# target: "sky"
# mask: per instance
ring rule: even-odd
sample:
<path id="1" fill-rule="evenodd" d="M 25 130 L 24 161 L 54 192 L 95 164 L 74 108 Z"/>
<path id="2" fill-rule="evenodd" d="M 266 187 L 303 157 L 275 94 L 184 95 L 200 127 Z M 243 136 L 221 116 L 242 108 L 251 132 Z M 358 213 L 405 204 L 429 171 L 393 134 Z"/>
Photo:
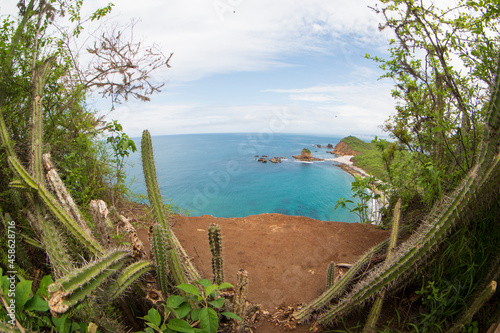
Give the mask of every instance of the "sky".
<path id="1" fill-rule="evenodd" d="M 195 133 L 260 132 L 315 134 L 335 136 L 353 135 L 370 137 L 384 135 L 380 128 L 395 108 L 390 93 L 393 83 L 386 79 L 378 80 L 383 73 L 373 61 L 364 58 L 365 54 L 387 57 L 387 35 L 377 30 L 381 17 L 368 7 L 375 4 L 376 0 L 272 0 L 141 0 L 115 0 L 113 10 L 106 24 L 123 26 L 135 19 L 134 37 L 145 45 L 156 44 L 165 55 L 174 54 L 169 62 L 171 66 L 156 73 L 151 80 L 165 83 L 161 93 L 153 95 L 150 102 L 130 101 L 115 105 L 113 112 L 110 103 L 93 97 L 90 105 L 106 115 L 106 120 L 118 120 L 130 137 L 140 136 L 145 128 L 155 135 L 182 134 Z M 84 12 L 103 5 L 101 0 L 86 0 L 84 4 Z M 0 13 L 5 11 L 12 0 L 0 0 Z"/>

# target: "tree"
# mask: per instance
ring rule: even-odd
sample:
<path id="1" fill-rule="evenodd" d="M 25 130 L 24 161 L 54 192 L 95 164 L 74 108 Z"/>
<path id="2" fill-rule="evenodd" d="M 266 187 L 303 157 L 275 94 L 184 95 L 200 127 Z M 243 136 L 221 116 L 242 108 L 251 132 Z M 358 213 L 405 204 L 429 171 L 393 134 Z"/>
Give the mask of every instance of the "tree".
<path id="1" fill-rule="evenodd" d="M 394 36 L 390 41 L 390 59 L 367 56 L 377 61 L 386 73 L 382 76 L 394 79 L 395 85 L 392 94 L 397 103 L 395 114 L 384 125 L 384 129 L 401 145 L 399 150 L 392 149 L 390 159 L 395 160 L 387 167 L 392 182 L 412 193 L 406 196 L 419 194 L 430 204 L 443 194 L 455 187 L 471 167 L 481 139 L 487 96 L 491 93 L 495 70 L 495 60 L 499 52 L 495 46 L 499 39 L 498 21 L 500 13 L 498 1 L 462 1 L 454 8 L 442 8 L 430 1 L 405 0 L 390 1 L 383 0 L 374 9 L 384 17 L 385 22 L 379 29 L 390 29 Z"/>

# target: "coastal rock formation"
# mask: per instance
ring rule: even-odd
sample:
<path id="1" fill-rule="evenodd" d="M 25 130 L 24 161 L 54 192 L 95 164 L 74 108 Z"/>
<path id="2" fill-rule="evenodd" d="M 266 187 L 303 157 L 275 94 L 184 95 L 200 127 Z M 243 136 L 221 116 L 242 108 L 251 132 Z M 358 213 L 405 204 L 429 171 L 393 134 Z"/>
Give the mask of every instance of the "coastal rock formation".
<path id="1" fill-rule="evenodd" d="M 315 144 L 314 146 L 318 148 L 327 148 L 331 149 L 334 148 L 332 144 L 329 144 L 325 146 L 323 146 L 319 144 Z"/>
<path id="2" fill-rule="evenodd" d="M 345 142 L 341 141 L 334 147 L 334 149 L 329 153 L 340 155 L 358 155 L 362 154 L 361 152 L 351 149 Z"/>
<path id="3" fill-rule="evenodd" d="M 309 149 L 305 148 L 304 148 L 301 153 L 301 155 L 294 155 L 293 158 L 303 161 L 307 161 L 305 162 L 312 161 L 322 161 L 325 159 L 316 158 L 311 155 L 311 151 Z"/>
<path id="4" fill-rule="evenodd" d="M 280 160 L 282 159 L 276 156 L 272 158 L 269 160 L 269 161 L 273 163 L 279 163 L 283 162 Z"/>
<path id="5" fill-rule="evenodd" d="M 263 157 L 262 157 L 257 160 L 258 162 L 267 163 L 267 159 Z"/>

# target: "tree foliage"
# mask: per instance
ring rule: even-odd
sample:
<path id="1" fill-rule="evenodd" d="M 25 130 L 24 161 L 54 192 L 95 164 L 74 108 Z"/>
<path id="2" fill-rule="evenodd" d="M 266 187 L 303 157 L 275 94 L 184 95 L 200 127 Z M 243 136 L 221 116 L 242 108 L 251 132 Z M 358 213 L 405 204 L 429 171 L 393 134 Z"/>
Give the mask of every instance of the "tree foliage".
<path id="1" fill-rule="evenodd" d="M 445 8 L 434 2 L 411 0 L 381 0 L 375 9 L 385 20 L 380 29 L 390 29 L 392 35 L 389 59 L 368 56 L 376 61 L 385 72 L 383 76 L 395 80 L 395 85 L 392 94 L 397 104 L 395 113 L 382 127 L 397 141 L 398 147 L 385 143 L 385 160 L 392 183 L 404 190 L 404 196 L 422 196 L 426 202 L 431 203 L 456 186 L 472 165 L 481 139 L 486 103 L 493 84 L 500 34 L 498 28 L 500 10 L 499 3 L 493 0 L 477 1 L 459 1 L 455 7 Z"/>

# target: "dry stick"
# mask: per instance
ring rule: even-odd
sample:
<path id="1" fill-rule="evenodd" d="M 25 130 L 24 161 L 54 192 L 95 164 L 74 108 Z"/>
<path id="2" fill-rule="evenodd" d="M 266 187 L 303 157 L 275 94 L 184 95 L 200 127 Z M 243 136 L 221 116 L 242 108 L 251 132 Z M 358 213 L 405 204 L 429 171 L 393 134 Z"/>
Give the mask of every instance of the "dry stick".
<path id="1" fill-rule="evenodd" d="M 74 202 L 66 187 L 62 181 L 51 160 L 50 152 L 43 155 L 43 164 L 47 173 L 46 177 L 51 189 L 55 192 L 59 202 L 69 216 L 73 218 L 87 235 L 91 236 L 91 231 L 86 222 L 83 218 L 81 213 L 79 209 Z"/>

